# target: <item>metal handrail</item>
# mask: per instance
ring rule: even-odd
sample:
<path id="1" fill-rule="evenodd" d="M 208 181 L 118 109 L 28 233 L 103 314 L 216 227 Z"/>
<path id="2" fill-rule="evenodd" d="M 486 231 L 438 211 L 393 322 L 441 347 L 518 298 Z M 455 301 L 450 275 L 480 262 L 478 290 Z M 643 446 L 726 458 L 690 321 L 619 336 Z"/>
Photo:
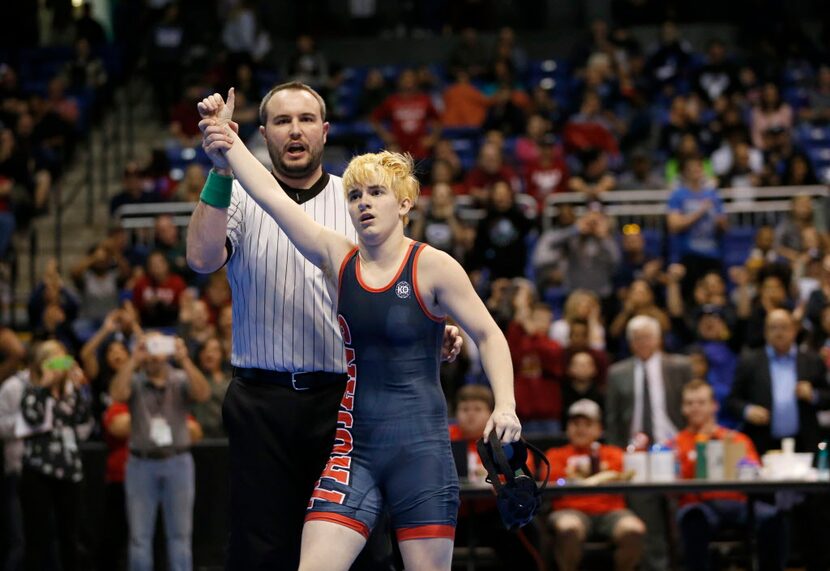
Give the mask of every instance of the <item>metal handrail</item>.
<path id="1" fill-rule="evenodd" d="M 829 199 L 830 191 L 826 185 L 794 187 L 774 187 L 753 189 L 754 195 L 750 201 L 746 196 L 746 189 L 738 188 L 719 189 L 719 194 L 724 201 L 724 210 L 729 217 L 739 217 L 752 214 L 780 216 L 790 211 L 792 196 L 808 195 L 814 198 Z M 672 191 L 660 190 L 637 190 L 633 191 L 610 191 L 603 195 L 603 210 L 610 216 L 621 219 L 639 219 L 644 226 L 657 227 L 662 226 L 667 210 L 667 200 Z M 124 228 L 136 230 L 153 226 L 156 215 L 171 214 L 175 225 L 185 227 L 196 204 L 187 202 L 160 202 L 120 206 L 113 215 Z M 542 208 L 542 228 L 550 229 L 557 205 L 568 204 L 575 206 L 576 213 L 580 214 L 586 209 L 584 193 L 560 193 L 548 196 Z M 486 210 L 475 206 L 470 196 L 457 196 L 456 203 L 459 219 L 473 223 L 486 216 Z M 520 193 L 516 198 L 523 212 L 531 219 L 539 219 L 539 210 L 534 198 Z M 421 205 L 428 205 L 429 197 L 420 197 Z"/>
<path id="2" fill-rule="evenodd" d="M 728 215 L 769 214 L 782 215 L 790 211 L 790 200 L 795 196 L 806 195 L 816 199 L 828 199 L 830 192 L 827 186 L 821 185 L 805 186 L 769 187 L 748 189 L 744 188 L 726 188 L 717 190 L 724 203 L 724 210 Z M 609 191 L 602 194 L 603 210 L 612 217 L 663 217 L 666 213 L 666 203 L 672 191 L 662 190 L 635 190 L 633 191 Z M 558 193 L 547 196 L 542 209 L 542 227 L 549 230 L 558 211 L 558 206 L 565 204 L 573 205 L 576 215 L 582 214 L 586 209 L 586 195 L 582 193 Z"/>

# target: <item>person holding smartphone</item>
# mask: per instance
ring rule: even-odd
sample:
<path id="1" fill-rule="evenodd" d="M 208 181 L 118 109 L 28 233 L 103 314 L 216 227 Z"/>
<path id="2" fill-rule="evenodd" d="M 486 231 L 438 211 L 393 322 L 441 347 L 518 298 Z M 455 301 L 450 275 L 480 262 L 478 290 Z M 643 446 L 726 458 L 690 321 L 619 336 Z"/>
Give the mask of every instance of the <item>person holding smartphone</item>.
<path id="1" fill-rule="evenodd" d="M 187 418 L 191 402 L 205 402 L 210 396 L 210 386 L 199 368 L 190 360 L 184 340 L 152 332 L 140 338 L 129 360 L 117 373 L 110 387 L 110 394 L 114 401 L 128 403 L 131 422 L 125 484 L 130 541 L 128 558 L 131 571 L 153 570 L 153 540 L 157 509 L 161 505 L 167 538 L 169 567 L 171 571 L 190 571 L 192 567 L 191 539 L 193 506 L 195 491 L 194 467 L 190 451 L 191 440 L 188 431 Z M 177 366 L 170 365 L 171 357 Z"/>
<path id="2" fill-rule="evenodd" d="M 78 447 L 78 440 L 89 432 L 91 404 L 90 394 L 83 371 L 58 341 L 46 341 L 37 346 L 34 352 L 30 382 L 23 391 L 21 403 L 21 421 L 15 428 L 16 435 L 24 437 L 24 453 L 20 495 L 23 517 L 25 541 L 25 569 L 33 571 L 44 569 L 53 543 L 57 539 L 61 568 L 65 571 L 78 570 L 77 554 L 78 538 L 78 512 L 80 496 L 80 483 L 83 478 L 82 460 Z M 49 520 L 54 520 L 56 539 L 52 534 Z"/>

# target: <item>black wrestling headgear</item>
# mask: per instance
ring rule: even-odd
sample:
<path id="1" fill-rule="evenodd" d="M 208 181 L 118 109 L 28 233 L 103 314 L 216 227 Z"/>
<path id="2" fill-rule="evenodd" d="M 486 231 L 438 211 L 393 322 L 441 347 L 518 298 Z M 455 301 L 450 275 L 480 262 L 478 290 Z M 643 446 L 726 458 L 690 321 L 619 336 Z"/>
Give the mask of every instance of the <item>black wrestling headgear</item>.
<path id="1" fill-rule="evenodd" d="M 542 491 L 546 486 L 550 471 L 550 465 L 546 457 L 539 449 L 523 440 L 503 445 L 493 429 L 487 442 L 480 438 L 477 443 L 478 453 L 488 474 L 486 481 L 493 485 L 497 493 L 497 507 L 506 529 L 513 530 L 527 525 L 540 509 L 542 502 Z M 540 489 L 527 464 L 528 450 L 532 451 L 548 469 Z"/>

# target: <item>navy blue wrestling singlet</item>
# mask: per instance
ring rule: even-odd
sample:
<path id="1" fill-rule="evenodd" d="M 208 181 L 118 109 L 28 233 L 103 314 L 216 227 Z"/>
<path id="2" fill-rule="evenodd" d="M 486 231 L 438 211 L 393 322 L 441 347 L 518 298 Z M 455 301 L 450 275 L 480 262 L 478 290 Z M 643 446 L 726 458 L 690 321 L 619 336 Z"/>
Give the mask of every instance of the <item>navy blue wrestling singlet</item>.
<path id="1" fill-rule="evenodd" d="M 431 315 L 418 295 L 416 261 L 426 245 L 412 242 L 396 276 L 385 288 L 372 289 L 362 283 L 357 248 L 346 257 L 340 271 L 338 305 L 338 317 L 345 346 L 349 377 L 339 413 L 336 438 L 330 459 L 310 499 L 306 520 L 323 520 L 346 526 L 367 537 L 384 507 L 388 509 L 399 540 L 431 538 L 453 538 L 459 502 L 459 488 L 449 439 L 446 402 L 440 385 L 439 370 L 445 321 Z"/>

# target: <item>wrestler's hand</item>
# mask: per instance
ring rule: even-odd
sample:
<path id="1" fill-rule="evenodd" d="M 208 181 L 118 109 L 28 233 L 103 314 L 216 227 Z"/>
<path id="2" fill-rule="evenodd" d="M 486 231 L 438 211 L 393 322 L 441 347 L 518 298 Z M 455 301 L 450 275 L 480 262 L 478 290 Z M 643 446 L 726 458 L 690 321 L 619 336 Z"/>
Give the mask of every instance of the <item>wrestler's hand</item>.
<path id="1" fill-rule="evenodd" d="M 231 148 L 233 141 L 230 130 L 238 134 L 238 125 L 231 120 L 234 108 L 235 97 L 233 87 L 228 92 L 227 104 L 219 94 L 210 95 L 196 105 L 201 118 L 198 126 L 203 135 L 202 146 L 205 152 L 210 159 L 215 169 L 219 170 L 220 174 L 230 175 L 230 168 L 224 153 Z"/>
<path id="2" fill-rule="evenodd" d="M 502 408 L 496 407 L 488 421 L 485 427 L 484 434 L 485 442 L 489 439 L 490 434 L 494 429 L 502 443 L 508 443 L 517 441 L 521 436 L 521 425 L 514 409 Z"/>
<path id="3" fill-rule="evenodd" d="M 225 126 L 231 122 L 234 109 L 235 99 L 234 88 L 230 88 L 228 92 L 227 102 L 217 93 L 210 95 L 197 104 L 197 109 L 202 119 L 214 119 L 216 124 L 220 126 Z"/>
<path id="4" fill-rule="evenodd" d="M 463 345 L 463 339 L 457 326 L 447 325 L 445 328 L 442 349 L 442 361 L 453 362 L 458 356 Z"/>

